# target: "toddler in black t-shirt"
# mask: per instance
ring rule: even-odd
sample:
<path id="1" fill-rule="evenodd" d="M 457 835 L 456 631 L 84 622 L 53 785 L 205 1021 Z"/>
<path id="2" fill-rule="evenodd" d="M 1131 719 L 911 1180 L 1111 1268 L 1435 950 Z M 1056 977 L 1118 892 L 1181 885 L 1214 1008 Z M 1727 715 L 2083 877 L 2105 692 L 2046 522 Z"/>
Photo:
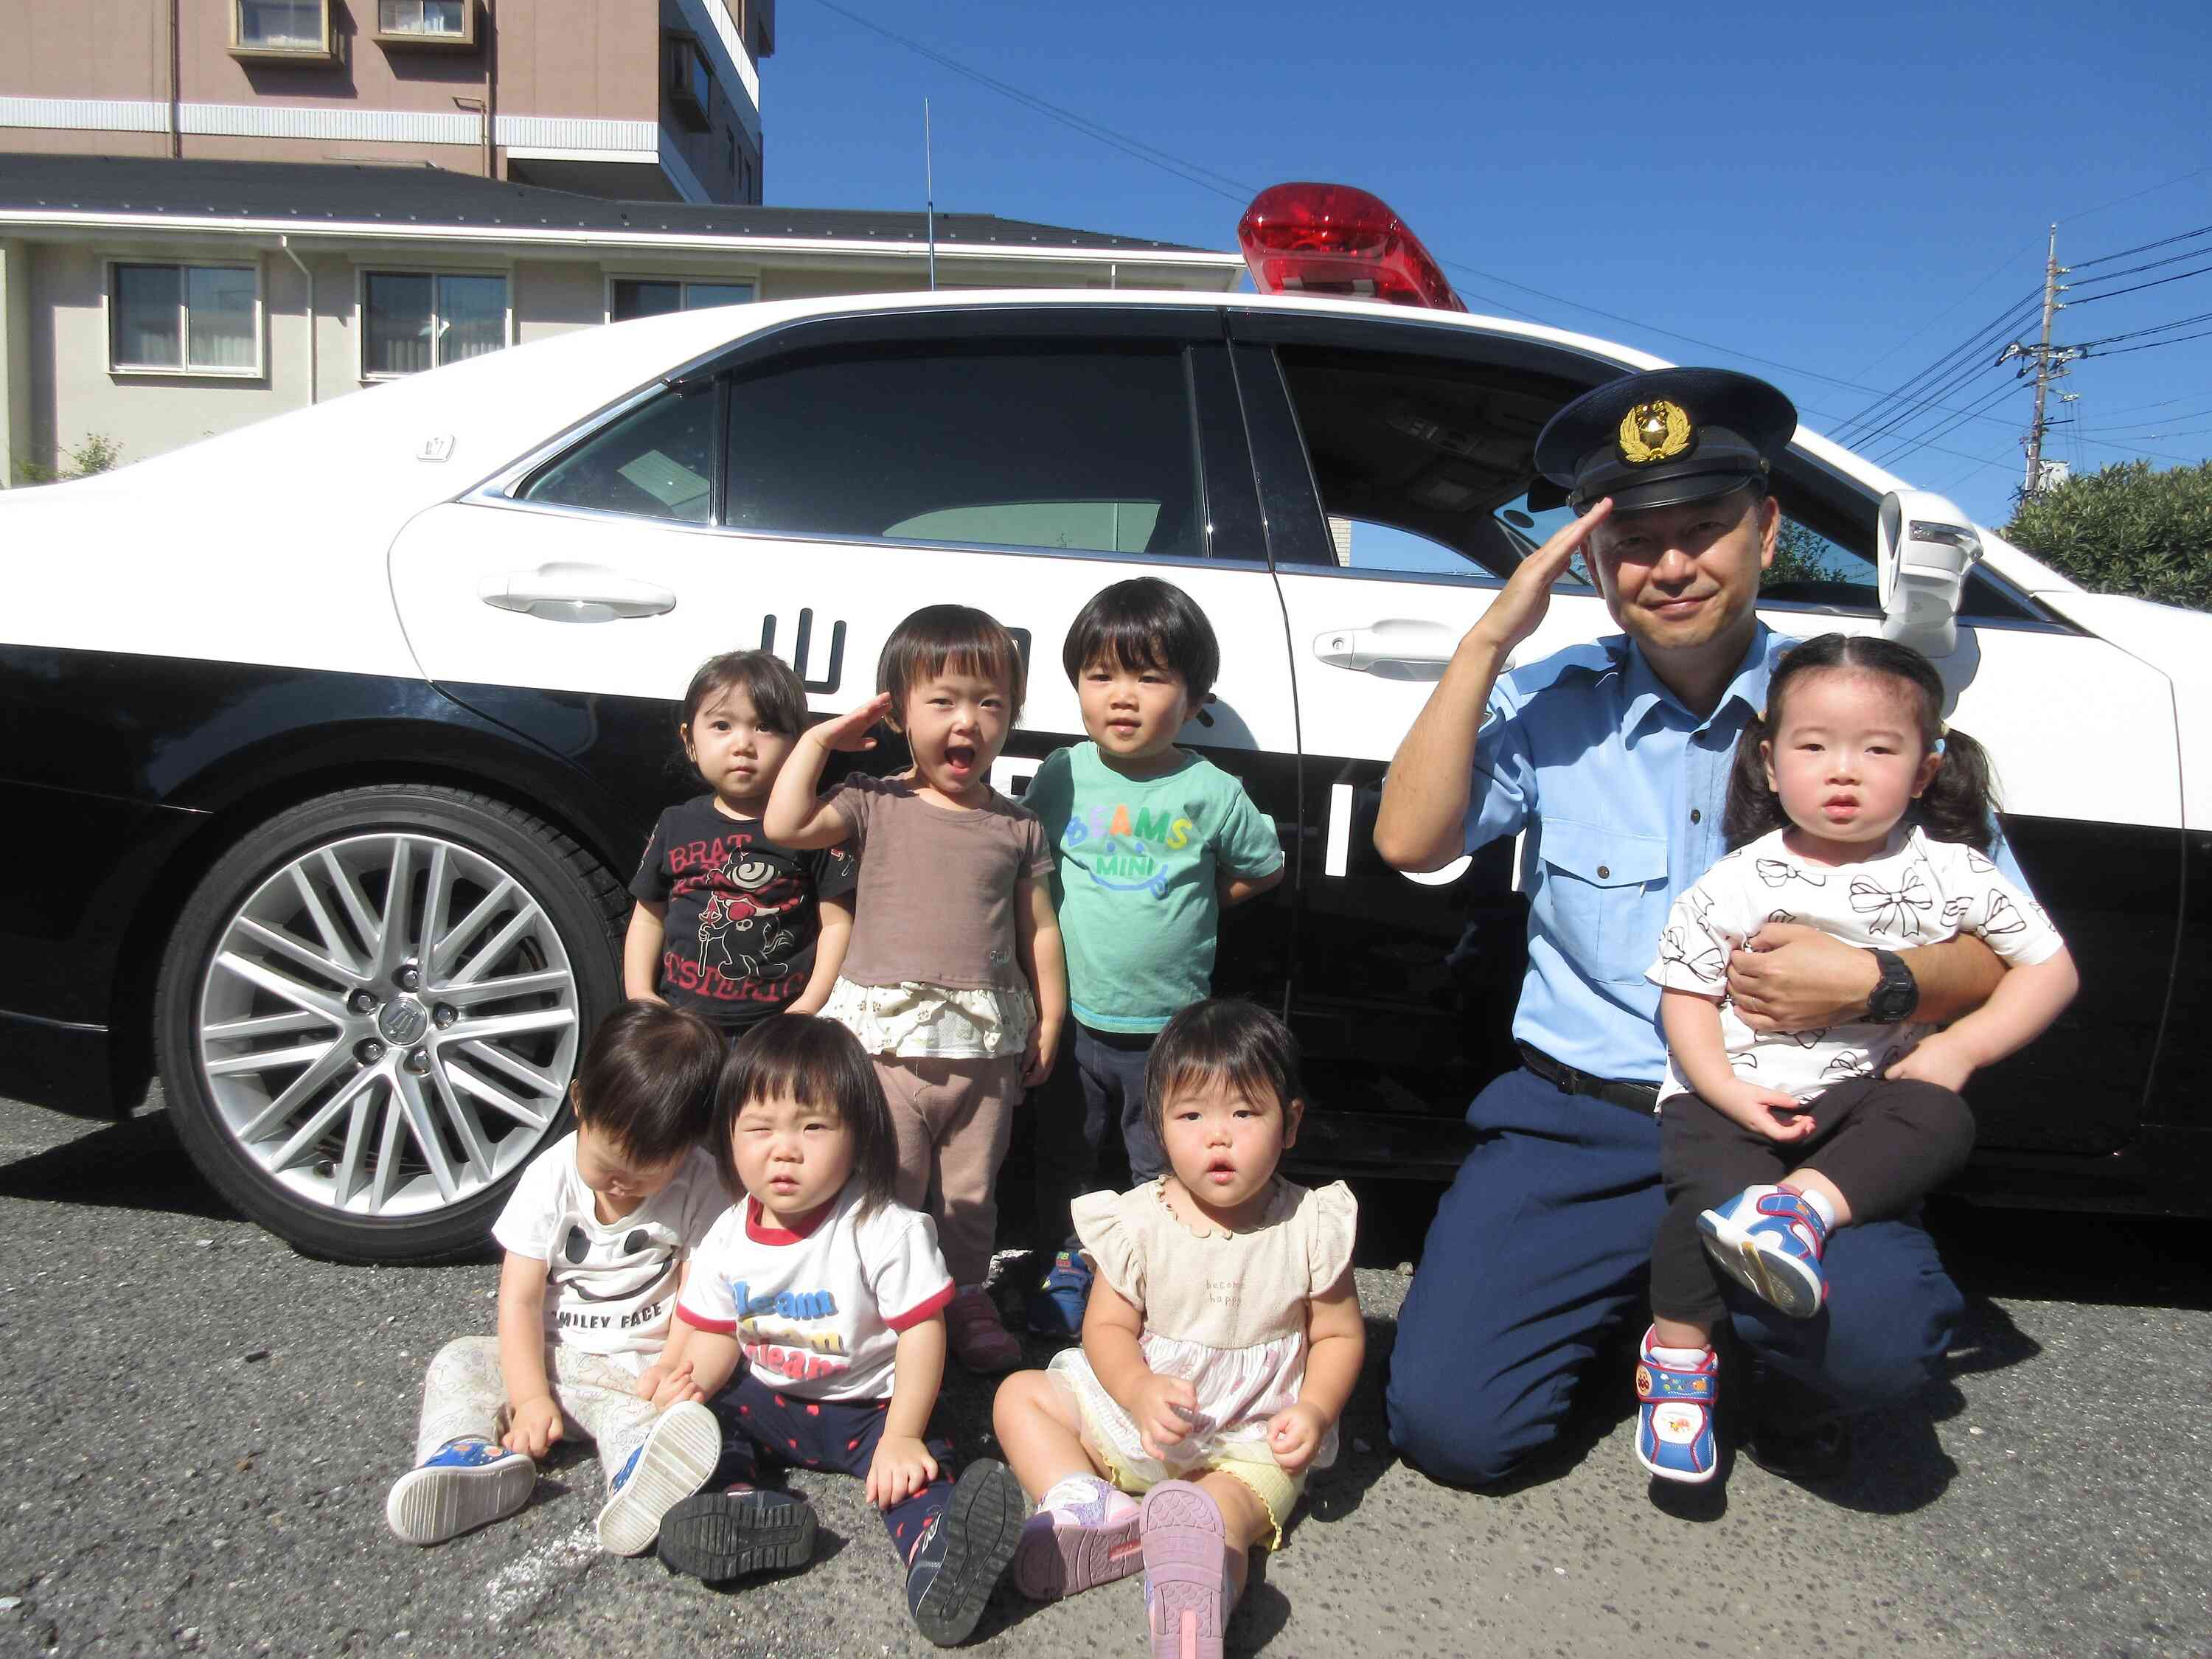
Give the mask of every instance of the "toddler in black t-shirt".
<path id="1" fill-rule="evenodd" d="M 765 650 L 717 655 L 699 667 L 686 692 L 678 731 L 685 752 L 712 791 L 662 813 L 629 889 L 635 900 L 624 950 L 625 993 L 696 1012 L 732 1036 L 779 1012 L 817 1012 L 835 983 L 852 927 L 856 864 L 844 845 L 799 853 L 766 840 L 757 817 L 806 720 L 805 690 L 793 669 Z"/>

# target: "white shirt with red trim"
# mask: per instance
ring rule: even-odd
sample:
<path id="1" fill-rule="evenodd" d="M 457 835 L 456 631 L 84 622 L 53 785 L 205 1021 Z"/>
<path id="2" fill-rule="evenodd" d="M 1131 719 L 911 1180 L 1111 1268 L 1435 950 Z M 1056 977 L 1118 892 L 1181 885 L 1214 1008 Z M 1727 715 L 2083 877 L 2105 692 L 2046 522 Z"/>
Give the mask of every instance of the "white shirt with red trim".
<path id="1" fill-rule="evenodd" d="M 774 1225 L 750 1196 L 720 1217 L 697 1249 L 678 1308 L 678 1317 L 701 1329 L 736 1336 L 745 1360 L 764 1382 L 817 1401 L 878 1401 L 891 1396 L 899 1334 L 939 1313 L 955 1294 L 930 1218 L 889 1200 L 862 1216 L 859 1188 L 851 1182 L 801 1231 Z"/>

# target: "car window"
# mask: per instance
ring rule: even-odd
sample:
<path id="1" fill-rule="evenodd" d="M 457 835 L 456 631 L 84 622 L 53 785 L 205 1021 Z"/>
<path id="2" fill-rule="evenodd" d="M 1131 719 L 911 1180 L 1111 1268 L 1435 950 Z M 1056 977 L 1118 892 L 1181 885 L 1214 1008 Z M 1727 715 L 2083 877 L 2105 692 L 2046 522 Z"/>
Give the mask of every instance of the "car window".
<path id="1" fill-rule="evenodd" d="M 525 500 L 704 525 L 711 520 L 716 399 L 708 389 L 665 393 L 594 434 L 534 477 L 520 493 Z"/>
<path id="2" fill-rule="evenodd" d="M 842 348 L 785 357 L 733 378 L 730 406 L 726 526 L 741 530 L 1196 558 L 1206 556 L 1191 392 L 1182 348 L 1171 343 L 1117 340 L 1112 343 L 993 343 L 925 348 Z"/>
<path id="3" fill-rule="evenodd" d="M 1876 527 L 1879 499 L 1852 488 L 1839 496 L 1837 485 L 1818 491 L 1778 469 L 1775 491 L 1784 510 L 1775 558 L 1761 580 L 1761 600 L 1806 605 L 1829 614 L 1872 617 L 1879 614 Z M 2008 592 L 2003 584 L 1979 568 L 1971 570 L 1961 593 L 1958 615 L 1962 620 L 1988 622 L 2035 620 L 2038 613 Z"/>
<path id="4" fill-rule="evenodd" d="M 1277 353 L 1340 568 L 1479 581 L 1502 580 L 1534 544 L 1522 521 L 1538 522 L 1525 511 L 1535 437 L 1553 413 L 1581 388 L 1502 365 L 1287 345 Z"/>

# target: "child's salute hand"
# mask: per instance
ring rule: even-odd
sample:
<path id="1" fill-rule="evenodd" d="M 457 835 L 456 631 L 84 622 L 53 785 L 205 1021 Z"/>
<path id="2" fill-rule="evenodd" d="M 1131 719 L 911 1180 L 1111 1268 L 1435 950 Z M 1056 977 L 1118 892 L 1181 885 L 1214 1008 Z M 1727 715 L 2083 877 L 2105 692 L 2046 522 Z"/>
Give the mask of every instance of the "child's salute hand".
<path id="1" fill-rule="evenodd" d="M 1149 1457 L 1164 1459 L 1165 1449 L 1188 1438 L 1197 1416 L 1194 1386 L 1186 1379 L 1150 1373 L 1134 1388 L 1130 1415 L 1140 1431 L 1142 1447 Z"/>
<path id="2" fill-rule="evenodd" d="M 1279 1467 L 1287 1474 L 1296 1474 L 1309 1464 L 1319 1450 L 1330 1425 L 1318 1407 L 1297 1401 L 1277 1413 L 1267 1424 L 1267 1442 Z"/>
<path id="3" fill-rule="evenodd" d="M 875 747 L 876 738 L 871 734 L 874 727 L 889 715 L 892 706 L 891 694 L 883 693 L 844 715 L 834 717 L 813 727 L 809 733 L 830 750 L 859 751 Z"/>
<path id="4" fill-rule="evenodd" d="M 939 1466 L 919 1437 L 886 1433 L 880 1437 L 866 1474 L 865 1490 L 867 1499 L 879 1509 L 888 1509 L 919 1492 L 939 1474 Z"/>
<path id="5" fill-rule="evenodd" d="M 549 1395 L 514 1406 L 507 1431 L 501 1441 L 505 1449 L 523 1454 L 536 1461 L 543 1461 L 553 1443 L 563 1437 L 561 1410 Z"/>

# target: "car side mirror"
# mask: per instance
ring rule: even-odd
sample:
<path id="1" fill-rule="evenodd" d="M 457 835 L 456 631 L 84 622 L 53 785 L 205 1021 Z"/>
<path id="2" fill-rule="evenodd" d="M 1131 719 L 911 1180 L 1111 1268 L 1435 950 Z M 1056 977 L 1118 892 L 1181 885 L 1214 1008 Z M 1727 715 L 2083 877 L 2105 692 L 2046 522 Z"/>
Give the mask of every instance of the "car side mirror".
<path id="1" fill-rule="evenodd" d="M 1947 498 L 1926 491 L 1902 490 L 1887 494 L 1880 508 L 1877 569 L 1883 637 L 1913 647 L 1929 658 L 1948 657 L 1956 648 L 1956 617 L 1966 575 L 1982 551 L 1978 535 L 1966 516 Z"/>

